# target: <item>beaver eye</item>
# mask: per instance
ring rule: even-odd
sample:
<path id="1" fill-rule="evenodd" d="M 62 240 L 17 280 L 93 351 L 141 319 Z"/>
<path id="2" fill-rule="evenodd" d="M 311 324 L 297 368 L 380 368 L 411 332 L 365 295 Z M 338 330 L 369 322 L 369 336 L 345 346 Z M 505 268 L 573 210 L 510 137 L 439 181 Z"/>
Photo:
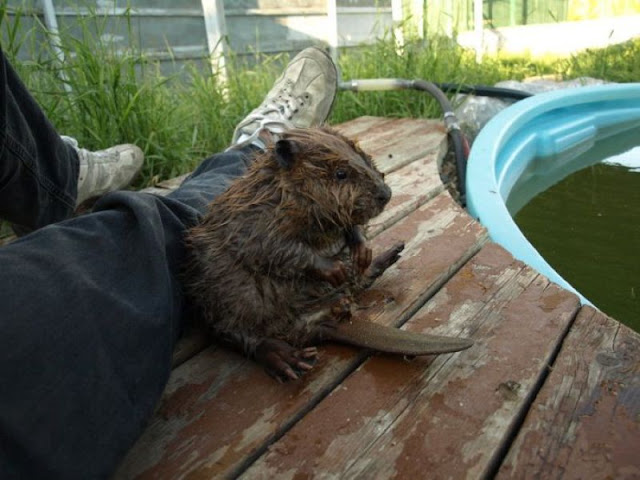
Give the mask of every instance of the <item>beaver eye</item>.
<path id="1" fill-rule="evenodd" d="M 339 180 L 345 180 L 347 177 L 347 171 L 344 169 L 343 169 L 340 168 L 335 171 L 335 177 Z"/>

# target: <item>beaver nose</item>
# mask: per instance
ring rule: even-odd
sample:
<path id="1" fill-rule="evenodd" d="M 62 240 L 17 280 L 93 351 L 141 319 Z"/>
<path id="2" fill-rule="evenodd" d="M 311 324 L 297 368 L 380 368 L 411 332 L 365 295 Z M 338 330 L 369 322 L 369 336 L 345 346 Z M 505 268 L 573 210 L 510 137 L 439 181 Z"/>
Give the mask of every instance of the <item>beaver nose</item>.
<path id="1" fill-rule="evenodd" d="M 385 184 L 383 184 L 378 190 L 377 194 L 376 195 L 376 200 L 380 206 L 384 206 L 388 203 L 390 199 L 392 194 L 391 190 L 389 186 Z"/>

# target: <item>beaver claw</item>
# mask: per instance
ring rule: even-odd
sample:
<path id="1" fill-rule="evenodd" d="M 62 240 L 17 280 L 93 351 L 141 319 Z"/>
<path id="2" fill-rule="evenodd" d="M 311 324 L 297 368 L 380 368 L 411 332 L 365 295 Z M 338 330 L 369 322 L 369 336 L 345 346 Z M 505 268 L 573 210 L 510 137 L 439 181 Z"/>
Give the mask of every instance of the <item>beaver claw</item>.
<path id="1" fill-rule="evenodd" d="M 366 246 L 364 242 L 355 244 L 351 247 L 353 262 L 357 269 L 359 273 L 363 273 L 370 265 L 372 261 L 372 250 Z"/>
<path id="2" fill-rule="evenodd" d="M 362 285 L 363 289 L 369 288 L 374 282 L 378 278 L 383 274 L 385 270 L 398 261 L 400 257 L 400 253 L 403 251 L 405 246 L 403 242 L 398 242 L 389 249 L 382 253 L 372 260 L 371 264 L 364 274 Z"/>
<path id="3" fill-rule="evenodd" d="M 298 349 L 284 341 L 276 339 L 265 339 L 256 347 L 256 360 L 262 363 L 267 373 L 280 382 L 291 380 L 297 380 L 299 376 L 312 368 L 317 356 L 317 349 L 313 347 Z"/>
<path id="4" fill-rule="evenodd" d="M 342 261 L 323 258 L 316 259 L 316 262 L 313 271 L 317 277 L 330 283 L 335 287 L 337 287 L 347 282 L 348 274 L 346 267 Z"/>

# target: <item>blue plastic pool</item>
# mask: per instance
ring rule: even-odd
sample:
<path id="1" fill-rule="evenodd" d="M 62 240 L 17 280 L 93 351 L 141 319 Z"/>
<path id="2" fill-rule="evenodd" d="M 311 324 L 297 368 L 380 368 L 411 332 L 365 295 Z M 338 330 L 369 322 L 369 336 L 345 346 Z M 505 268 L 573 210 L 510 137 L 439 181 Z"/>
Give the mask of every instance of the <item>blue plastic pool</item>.
<path id="1" fill-rule="evenodd" d="M 596 141 L 626 130 L 636 129 L 640 138 L 640 83 L 604 85 L 562 90 L 537 95 L 521 101 L 499 113 L 481 131 L 474 143 L 470 154 L 467 175 L 467 204 L 469 212 L 486 227 L 491 238 L 509 251 L 517 258 L 533 267 L 553 281 L 578 294 L 584 303 L 591 303 L 555 271 L 536 250 L 521 232 L 512 217 L 517 210 L 535 196 L 571 173 L 585 167 L 583 153 L 591 148 Z"/>

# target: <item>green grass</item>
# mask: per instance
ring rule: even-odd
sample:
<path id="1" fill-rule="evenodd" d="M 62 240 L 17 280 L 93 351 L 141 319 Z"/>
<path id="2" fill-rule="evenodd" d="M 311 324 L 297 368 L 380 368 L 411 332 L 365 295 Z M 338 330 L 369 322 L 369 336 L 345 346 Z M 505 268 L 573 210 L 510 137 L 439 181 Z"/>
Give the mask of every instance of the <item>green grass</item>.
<path id="1" fill-rule="evenodd" d="M 185 73 L 173 76 L 162 75 L 157 64 L 149 59 L 133 44 L 124 52 L 101 40 L 106 20 L 96 15 L 83 22 L 79 35 L 61 31 L 61 42 L 66 58 L 63 66 L 53 60 L 47 44 L 36 44 L 29 33 L 19 28 L 20 16 L 7 21 L 4 7 L 0 7 L 3 36 L 3 49 L 60 133 L 76 137 L 83 148 L 98 149 L 122 142 L 132 142 L 142 147 L 147 158 L 139 187 L 189 171 L 206 155 L 222 150 L 228 145 L 235 126 L 252 108 L 259 104 L 288 59 L 286 55 L 261 56 L 258 67 L 245 67 L 231 55 L 226 88 L 215 75 L 205 73 L 194 65 Z M 427 42 L 407 42 L 401 55 L 395 50 L 393 37 L 378 40 L 374 45 L 341 53 L 339 64 L 343 79 L 384 77 L 419 78 L 435 81 L 491 85 L 501 80 L 552 74 L 564 78 L 591 76 L 619 82 L 640 81 L 640 40 L 602 50 L 589 51 L 570 58 L 534 60 L 530 58 L 486 58 L 481 65 L 476 63 L 472 52 L 465 51 L 447 39 L 435 38 Z M 363 115 L 427 117 L 438 117 L 440 113 L 434 102 L 425 95 L 408 92 L 354 93 L 340 92 L 329 123 L 338 123 Z M 30 61 L 17 61 L 16 56 L 21 46 L 30 50 Z M 130 28 L 129 20 L 124 16 L 125 28 Z M 68 91 L 60 80 L 66 78 Z"/>

